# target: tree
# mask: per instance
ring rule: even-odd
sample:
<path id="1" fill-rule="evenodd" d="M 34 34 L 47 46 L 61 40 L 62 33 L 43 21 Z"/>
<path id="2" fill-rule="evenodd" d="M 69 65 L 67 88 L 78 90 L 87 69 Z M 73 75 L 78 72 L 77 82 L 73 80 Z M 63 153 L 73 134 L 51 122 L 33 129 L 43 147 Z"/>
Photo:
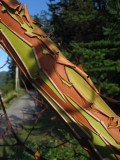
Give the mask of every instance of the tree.
<path id="1" fill-rule="evenodd" d="M 4 86 L 2 86 L 3 93 L 6 94 L 12 90 L 16 89 L 15 88 L 15 66 L 16 66 L 12 59 L 9 57 L 7 62 L 8 64 L 8 72 L 6 72 L 6 76 L 4 80 Z"/>
<path id="2" fill-rule="evenodd" d="M 20 88 L 20 80 L 19 73 L 19 69 L 15 63 L 12 58 L 9 58 L 9 62 L 8 69 L 9 69 L 7 75 L 6 80 L 6 84 L 5 88 L 7 88 L 3 90 L 7 90 L 5 92 L 7 91 L 8 92 L 11 90 L 17 89 L 16 90 Z"/>

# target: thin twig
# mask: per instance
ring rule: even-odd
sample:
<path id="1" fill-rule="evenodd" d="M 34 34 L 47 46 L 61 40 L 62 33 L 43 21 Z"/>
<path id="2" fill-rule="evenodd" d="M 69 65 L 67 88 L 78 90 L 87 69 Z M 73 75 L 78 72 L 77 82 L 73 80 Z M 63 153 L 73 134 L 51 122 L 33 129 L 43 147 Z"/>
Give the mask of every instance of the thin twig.
<path id="1" fill-rule="evenodd" d="M 1 105 L 3 112 L 8 124 L 8 126 L 12 133 L 18 144 L 22 143 L 21 142 L 19 138 L 15 132 L 9 119 L 7 113 L 3 102 L 2 99 L 1 95 L 0 94 L 0 99 Z"/>
<path id="2" fill-rule="evenodd" d="M 39 113 L 36 120 L 35 121 L 32 128 L 31 129 L 28 134 L 24 141 L 24 145 L 31 134 L 32 131 L 34 130 L 35 126 L 37 123 L 41 115 L 41 113 L 45 112 L 46 108 L 41 111 Z"/>
<path id="3" fill-rule="evenodd" d="M 27 93 L 36 101 L 41 105 L 45 104 L 37 98 L 31 94 L 27 87 L 27 86 L 24 81 L 23 79 L 21 80 L 24 86 Z"/>
<path id="4" fill-rule="evenodd" d="M 0 68 L 1 69 L 7 65 L 9 61 L 9 59 L 8 57 L 5 63 L 6 64 L 3 64 Z"/>

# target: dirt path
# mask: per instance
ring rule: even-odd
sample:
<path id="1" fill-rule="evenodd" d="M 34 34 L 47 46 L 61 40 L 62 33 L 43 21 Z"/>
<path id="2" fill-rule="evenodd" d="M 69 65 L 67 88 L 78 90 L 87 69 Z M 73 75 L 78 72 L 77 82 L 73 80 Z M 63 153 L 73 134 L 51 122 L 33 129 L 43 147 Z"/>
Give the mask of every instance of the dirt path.
<path id="1" fill-rule="evenodd" d="M 22 126 L 20 125 L 24 125 L 32 123 L 35 119 L 36 116 L 40 109 L 40 106 L 36 105 L 36 104 L 32 98 L 31 99 L 30 95 L 27 94 L 21 97 L 16 101 L 6 110 L 9 118 L 15 130 L 19 129 Z M 9 132 L 8 127 L 7 123 L 4 116 L 2 117 L 4 118 L 0 119 L 0 135 L 3 135 L 5 131 L 6 133 L 7 134 Z M 2 110 L 0 110 L 0 115 L 3 114 Z M 7 133 L 6 130 L 7 130 L 8 130 Z"/>

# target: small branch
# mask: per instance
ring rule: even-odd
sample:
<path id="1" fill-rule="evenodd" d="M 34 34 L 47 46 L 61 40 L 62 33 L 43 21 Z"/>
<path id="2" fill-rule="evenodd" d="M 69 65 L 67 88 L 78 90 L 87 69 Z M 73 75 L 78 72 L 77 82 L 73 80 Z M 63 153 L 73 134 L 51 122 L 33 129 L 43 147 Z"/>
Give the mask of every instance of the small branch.
<path id="1" fill-rule="evenodd" d="M 46 147 L 49 148 L 56 148 L 62 145 L 63 145 L 71 150 L 75 153 L 76 153 L 75 149 L 74 149 L 70 146 L 66 144 L 68 141 L 63 142 L 63 141 L 52 135 L 48 135 L 51 137 L 55 139 L 61 143 L 61 144 L 58 145 L 53 147 Z"/>
<path id="2" fill-rule="evenodd" d="M 1 69 L 6 66 L 9 61 L 9 59 L 8 57 L 5 63 L 6 64 L 3 64 L 0 68 Z"/>
<path id="3" fill-rule="evenodd" d="M 36 120 L 35 121 L 32 128 L 31 129 L 28 134 L 24 141 L 24 145 L 31 134 L 32 131 L 34 130 L 35 126 L 37 123 L 41 115 L 41 113 L 45 112 L 46 110 L 46 108 L 41 111 L 39 113 Z"/>
<path id="4" fill-rule="evenodd" d="M 16 143 L 14 144 L 0 144 L 0 146 L 2 146 L 5 147 L 3 146 L 8 147 L 13 147 L 19 145 Z"/>
<path id="5" fill-rule="evenodd" d="M 27 93 L 37 102 L 41 105 L 45 104 L 43 103 L 45 102 L 41 101 L 37 98 L 31 94 L 26 85 L 23 79 L 21 80 L 24 86 Z"/>
<path id="6" fill-rule="evenodd" d="M 16 134 L 9 119 L 4 105 L 2 99 L 1 95 L 0 94 L 0 99 L 1 105 L 3 112 L 8 124 L 8 126 L 12 133 L 18 144 L 21 144 L 21 142 L 19 138 Z"/>

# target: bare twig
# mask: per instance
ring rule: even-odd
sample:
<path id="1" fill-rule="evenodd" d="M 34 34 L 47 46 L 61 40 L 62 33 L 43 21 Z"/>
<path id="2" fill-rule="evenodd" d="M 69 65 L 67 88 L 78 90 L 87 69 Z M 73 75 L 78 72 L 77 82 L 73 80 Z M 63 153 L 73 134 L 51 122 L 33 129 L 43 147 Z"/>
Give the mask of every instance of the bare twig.
<path id="1" fill-rule="evenodd" d="M 3 64 L 0 68 L 1 69 L 7 65 L 9 61 L 9 59 L 8 57 L 5 63 L 6 64 Z"/>
<path id="2" fill-rule="evenodd" d="M 33 125 L 33 127 L 32 127 L 24 141 L 24 145 L 25 144 L 27 140 L 31 134 L 31 133 L 34 129 L 36 124 L 37 124 L 38 121 L 41 116 L 42 113 L 45 112 L 46 108 L 45 108 L 41 111 L 40 111 Z"/>
<path id="3" fill-rule="evenodd" d="M 2 99 L 1 95 L 0 94 L 0 99 L 1 105 L 3 112 L 8 124 L 8 126 L 12 133 L 18 144 L 21 144 L 21 142 L 19 138 L 15 132 L 9 119 L 7 113 L 3 102 Z"/>
<path id="4" fill-rule="evenodd" d="M 22 78 L 22 82 L 24 86 L 26 91 L 38 104 L 43 105 L 44 105 L 44 102 L 40 100 L 31 94 L 27 87 L 27 86 Z"/>

